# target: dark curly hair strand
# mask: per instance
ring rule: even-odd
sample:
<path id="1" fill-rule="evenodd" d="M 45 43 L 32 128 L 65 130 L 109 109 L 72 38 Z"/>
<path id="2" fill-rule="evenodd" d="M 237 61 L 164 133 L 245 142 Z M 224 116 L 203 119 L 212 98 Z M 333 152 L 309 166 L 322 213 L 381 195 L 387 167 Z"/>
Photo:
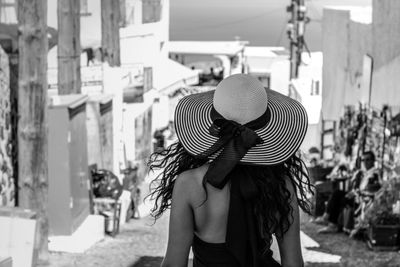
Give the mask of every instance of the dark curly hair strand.
<path id="1" fill-rule="evenodd" d="M 251 178 L 259 189 L 259 194 L 255 203 L 255 213 L 261 227 L 261 233 L 266 241 L 270 244 L 272 232 L 282 236 L 289 228 L 293 221 L 293 210 L 290 204 L 291 200 L 291 195 L 286 186 L 285 177 L 289 179 L 293 186 L 299 207 L 305 212 L 311 214 L 311 207 L 306 193 L 313 192 L 307 169 L 304 164 L 299 155 L 295 154 L 284 162 L 280 164 L 270 166 L 250 165 L 238 164 L 233 171 L 240 172 L 241 175 L 246 175 Z M 156 201 L 150 215 L 152 215 L 156 221 L 171 205 L 172 193 L 175 181 L 178 175 L 187 170 L 197 168 L 208 162 L 207 158 L 196 158 L 191 155 L 183 148 L 182 144 L 178 141 L 162 151 L 156 152 L 151 155 L 148 164 L 151 172 L 158 169 L 163 170 L 151 183 L 151 193 L 146 197 Z M 203 181 L 203 186 L 206 191 L 205 181 Z"/>

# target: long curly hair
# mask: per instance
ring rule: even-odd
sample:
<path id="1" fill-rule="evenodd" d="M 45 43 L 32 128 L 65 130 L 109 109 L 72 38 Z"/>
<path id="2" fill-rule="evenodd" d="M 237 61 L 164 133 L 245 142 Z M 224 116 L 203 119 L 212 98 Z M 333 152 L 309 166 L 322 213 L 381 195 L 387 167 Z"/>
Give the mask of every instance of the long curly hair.
<path id="1" fill-rule="evenodd" d="M 242 175 L 246 175 L 252 178 L 259 190 L 259 196 L 257 196 L 254 209 L 256 215 L 261 227 L 262 235 L 267 241 L 271 242 L 271 234 L 275 233 L 279 235 L 286 233 L 293 221 L 293 209 L 291 205 L 291 194 L 286 185 L 285 177 L 289 178 L 295 190 L 295 193 L 299 207 L 305 212 L 310 214 L 311 208 L 307 194 L 313 192 L 307 169 L 304 163 L 299 156 L 295 154 L 283 163 L 271 166 L 251 165 L 246 165 L 240 164 L 236 165 L 233 171 L 238 171 Z M 155 201 L 154 206 L 151 211 L 151 214 L 156 221 L 171 205 L 172 193 L 175 181 L 178 175 L 187 170 L 196 168 L 201 166 L 208 162 L 208 159 L 204 159 L 194 157 L 187 152 L 179 141 L 163 150 L 153 153 L 150 157 L 148 164 L 151 172 L 158 169 L 163 171 L 151 182 L 151 192 L 147 197 Z M 204 181 L 203 183 L 204 190 L 207 192 Z"/>

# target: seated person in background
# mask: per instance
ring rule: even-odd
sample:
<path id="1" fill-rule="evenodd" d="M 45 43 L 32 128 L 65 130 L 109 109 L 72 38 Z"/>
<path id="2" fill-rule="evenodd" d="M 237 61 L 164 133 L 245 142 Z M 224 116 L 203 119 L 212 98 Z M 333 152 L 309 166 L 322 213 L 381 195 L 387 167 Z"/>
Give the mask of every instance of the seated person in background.
<path id="1" fill-rule="evenodd" d="M 363 153 L 362 160 L 361 158 L 364 168 L 365 169 L 358 170 L 352 178 L 351 182 L 353 186 L 354 190 L 353 194 L 358 193 L 358 195 L 365 193 L 370 193 L 378 191 L 382 184 L 382 179 L 380 176 L 379 171 L 375 166 L 375 156 L 372 151 L 368 151 Z"/>
<path id="2" fill-rule="evenodd" d="M 324 225 L 328 225 L 331 220 L 336 222 L 339 215 L 341 211 L 341 207 L 346 205 L 345 201 L 345 197 L 346 192 L 338 188 L 332 192 L 325 208 L 325 213 L 321 216 L 316 218 L 311 222 Z M 343 179 L 349 176 L 348 169 L 347 165 L 343 163 L 335 166 L 330 173 L 326 176 L 327 182 L 331 183 L 338 179 Z M 315 185 L 316 192 L 325 190 L 320 188 L 324 188 L 323 183 L 319 184 L 318 181 Z"/>
<path id="3" fill-rule="evenodd" d="M 318 165 L 318 160 L 316 158 L 312 158 L 310 161 L 310 167 L 314 167 Z"/>
<path id="4" fill-rule="evenodd" d="M 346 164 L 342 163 L 340 164 L 339 164 L 332 169 L 331 173 L 326 176 L 327 179 L 330 180 L 334 180 L 338 178 L 340 179 L 344 178 L 348 176 L 348 168 Z"/>
<path id="5" fill-rule="evenodd" d="M 371 151 L 367 151 L 362 155 L 363 169 L 356 171 L 351 180 L 351 190 L 347 192 L 340 190 L 334 191 L 328 201 L 326 211 L 323 216 L 319 217 L 314 222 L 328 225 L 317 232 L 321 233 L 330 233 L 339 231 L 338 223 L 338 219 L 346 205 L 353 206 L 363 200 L 360 198 L 365 194 L 372 194 L 378 190 L 382 183 L 379 173 L 375 166 L 375 154 Z"/>

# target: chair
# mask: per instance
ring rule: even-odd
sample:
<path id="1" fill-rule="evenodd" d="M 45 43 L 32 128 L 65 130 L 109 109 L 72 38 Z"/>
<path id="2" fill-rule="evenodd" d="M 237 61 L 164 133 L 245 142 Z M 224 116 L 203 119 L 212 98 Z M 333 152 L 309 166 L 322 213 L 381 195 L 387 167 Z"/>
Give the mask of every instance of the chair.
<path id="1" fill-rule="evenodd" d="M 102 215 L 105 217 L 105 232 L 111 236 L 115 237 L 114 236 L 119 233 L 119 225 L 121 210 L 121 204 L 118 199 L 106 198 L 94 198 L 94 201 L 95 213 Z"/>

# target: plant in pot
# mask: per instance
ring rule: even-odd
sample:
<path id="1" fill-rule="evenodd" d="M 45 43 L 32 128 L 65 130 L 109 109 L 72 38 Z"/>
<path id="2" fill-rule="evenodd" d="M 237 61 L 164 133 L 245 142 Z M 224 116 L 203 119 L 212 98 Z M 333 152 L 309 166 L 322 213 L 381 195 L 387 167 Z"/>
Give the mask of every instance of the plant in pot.
<path id="1" fill-rule="evenodd" d="M 385 181 L 380 190 L 375 195 L 375 197 L 370 207 L 365 211 L 365 218 L 368 222 L 367 237 L 368 246 L 372 249 L 381 250 L 396 250 L 400 249 L 400 214 L 396 213 L 393 208 L 400 199 L 399 197 L 400 191 L 400 179 L 394 178 L 387 181 Z"/>

